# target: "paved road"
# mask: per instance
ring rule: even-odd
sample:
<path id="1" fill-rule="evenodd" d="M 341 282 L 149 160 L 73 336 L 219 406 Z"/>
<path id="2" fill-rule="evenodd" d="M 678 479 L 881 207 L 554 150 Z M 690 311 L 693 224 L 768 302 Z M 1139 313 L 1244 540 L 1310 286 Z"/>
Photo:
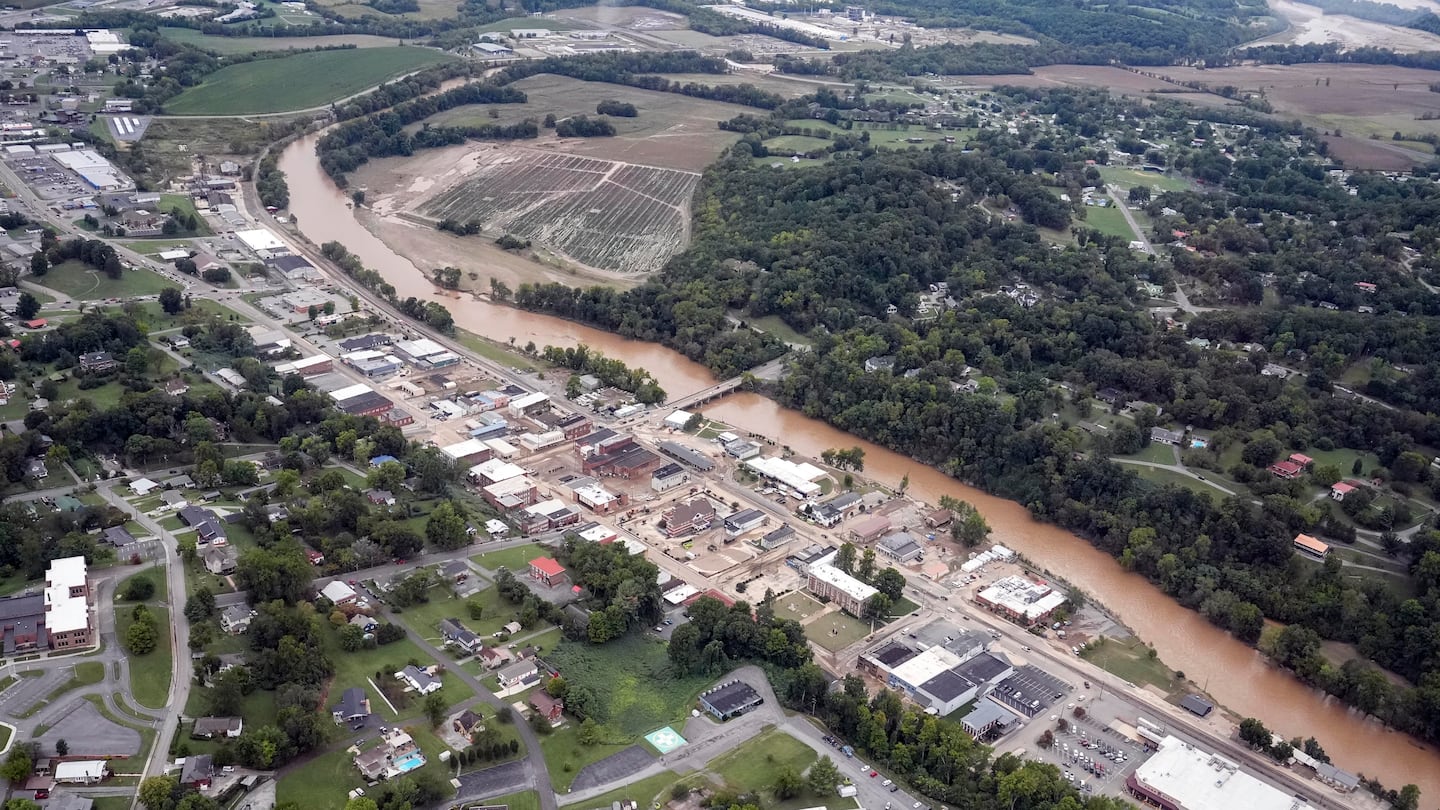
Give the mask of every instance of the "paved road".
<path id="1" fill-rule="evenodd" d="M 541 810 L 557 810 L 558 806 L 554 792 L 550 787 L 552 783 L 537 734 L 526 721 L 519 720 L 512 723 L 527 751 L 524 761 L 527 783 L 535 786 L 538 794 Z M 448 672 L 458 678 L 478 695 L 482 701 L 501 711 L 510 712 L 509 704 L 481 684 L 479 680 L 458 666 L 448 667 Z M 439 661 L 454 661 L 449 655 L 434 645 L 421 634 L 409 628 L 407 624 L 395 622 L 405 628 L 408 638 Z"/>

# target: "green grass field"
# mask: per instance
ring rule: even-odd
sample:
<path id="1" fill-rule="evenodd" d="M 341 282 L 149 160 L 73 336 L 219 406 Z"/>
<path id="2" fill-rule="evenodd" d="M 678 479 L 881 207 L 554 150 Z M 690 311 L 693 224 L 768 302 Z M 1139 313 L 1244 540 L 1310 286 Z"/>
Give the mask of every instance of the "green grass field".
<path id="1" fill-rule="evenodd" d="M 212 235 L 212 231 L 200 216 L 192 198 L 185 194 L 162 194 L 159 209 L 168 213 L 178 208 L 182 216 L 195 216 L 197 228 L 193 233 L 197 236 L 205 236 Z"/>
<path id="2" fill-rule="evenodd" d="M 794 154 L 806 154 L 812 152 L 823 151 L 833 144 L 831 140 L 801 135 L 782 135 L 765 141 L 764 144 L 772 155 L 787 156 Z"/>
<path id="3" fill-rule="evenodd" d="M 1083 658 L 1137 686 L 1154 685 L 1168 693 L 1173 693 L 1184 687 L 1184 683 L 1174 677 L 1175 673 L 1156 657 L 1151 657 L 1152 649 L 1135 638 L 1125 642 L 1107 638 L 1097 644 L 1092 644 L 1082 651 Z"/>
<path id="4" fill-rule="evenodd" d="M 472 560 L 482 567 L 492 571 L 496 570 L 500 567 L 505 567 L 520 576 L 528 575 L 529 562 L 537 557 L 546 557 L 551 556 L 550 550 L 537 544 L 530 544 L 523 546 L 486 553 L 471 557 Z"/>
<path id="5" fill-rule="evenodd" d="M 485 800 L 486 805 L 504 805 L 510 810 L 539 810 L 539 798 L 536 792 L 532 790 Z"/>
<path id="6" fill-rule="evenodd" d="M 1075 220 L 1075 224 L 1080 227 L 1095 229 L 1107 235 L 1131 241 L 1137 238 L 1134 232 L 1124 218 L 1123 213 L 1114 207 L 1099 207 L 1091 206 L 1086 208 L 1086 220 Z"/>
<path id="7" fill-rule="evenodd" d="M 588 746 L 579 744 L 577 727 L 573 724 L 540 737 L 541 748 L 554 789 L 562 794 L 568 791 L 574 779 L 585 766 L 617 753 L 629 747 L 629 743 L 601 743 Z"/>
<path id="8" fill-rule="evenodd" d="M 787 734 L 774 730 L 769 730 L 709 763 L 706 770 L 720 776 L 728 786 L 739 792 L 756 792 L 767 790 L 786 767 L 801 773 L 819 758 L 816 751 Z"/>
<path id="9" fill-rule="evenodd" d="M 166 112 L 173 115 L 230 115 L 279 112 L 314 108 L 354 95 L 382 82 L 419 69 L 451 60 L 451 56 L 438 51 L 416 47 L 397 47 L 311 52 L 229 66 L 211 74 L 205 82 L 184 92 L 166 105 Z"/>
<path id="10" fill-rule="evenodd" d="M 1101 166 L 1099 171 L 1105 183 L 1117 185 L 1124 189 L 1142 185 L 1149 186 L 1156 191 L 1182 191 L 1189 188 L 1189 183 L 1182 178 L 1167 176 L 1119 166 Z"/>
<path id="11" fill-rule="evenodd" d="M 161 276 L 150 271 L 142 269 L 126 270 L 119 280 L 114 280 L 78 261 L 67 261 L 52 267 L 43 277 L 33 280 L 40 285 L 80 300 L 89 300 L 157 294 L 171 284 Z"/>
<path id="12" fill-rule="evenodd" d="M 150 653 L 142 656 L 127 655 L 130 674 L 131 692 L 136 702 L 143 707 L 155 709 L 165 708 L 169 697 L 172 667 L 168 608 L 151 605 L 146 605 L 156 620 L 158 635 L 156 648 Z M 116 610 L 116 629 L 118 637 L 124 639 L 132 621 L 130 608 Z"/>
<path id="13" fill-rule="evenodd" d="M 809 639 L 825 649 L 833 652 L 847 647 L 863 639 L 870 631 L 870 621 L 857 619 L 845 613 L 837 611 L 826 615 L 805 626 L 805 634 Z"/>
<path id="14" fill-rule="evenodd" d="M 643 810 L 651 807 L 656 800 L 663 803 L 669 799 L 668 789 L 681 778 L 669 770 L 616 789 L 596 797 L 582 801 L 577 800 L 573 803 L 579 808 L 609 808 L 616 802 L 634 801 Z M 566 797 L 562 793 L 559 800 L 562 805 L 566 805 Z"/>
<path id="15" fill-rule="evenodd" d="M 1200 481 L 1172 470 L 1149 467 L 1138 465 L 1125 465 L 1125 469 L 1135 472 L 1141 478 L 1158 486 L 1173 484 L 1189 489 L 1199 494 L 1207 495 L 1217 500 L 1227 497 L 1226 493 L 1204 481 Z M 1213 474 L 1207 471 L 1197 473 L 1208 478 Z"/>

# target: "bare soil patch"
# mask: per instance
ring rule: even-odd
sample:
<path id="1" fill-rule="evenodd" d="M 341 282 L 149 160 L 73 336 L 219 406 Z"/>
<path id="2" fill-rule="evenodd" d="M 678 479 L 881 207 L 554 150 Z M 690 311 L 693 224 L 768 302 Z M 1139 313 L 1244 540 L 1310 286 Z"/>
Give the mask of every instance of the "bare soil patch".
<path id="1" fill-rule="evenodd" d="M 1327 14 L 1317 7 L 1288 0 L 1270 0 L 1270 8 L 1291 26 L 1286 30 L 1251 44 L 1315 44 L 1336 43 L 1345 51 L 1365 47 L 1387 48 L 1399 52 L 1411 52 L 1440 50 L 1440 37 L 1422 31 L 1370 21 L 1343 14 Z M 1433 11 L 1433 3 L 1428 0 L 1409 0 L 1391 4 Z"/>
<path id="2" fill-rule="evenodd" d="M 1344 163 L 1347 168 L 1381 171 L 1408 171 L 1418 164 L 1430 162 L 1433 156 L 1400 146 L 1389 141 L 1355 137 L 1324 136 L 1323 140 L 1329 145 L 1329 154 Z"/>
<path id="3" fill-rule="evenodd" d="M 1440 72 L 1384 65 L 1303 64 L 1299 65 L 1261 65 L 1207 69 L 1184 67 L 1162 67 L 1149 69 L 1177 82 L 1198 84 L 1209 87 L 1232 86 L 1242 90 L 1261 91 L 1278 112 L 1305 115 L 1371 116 L 1385 114 L 1408 114 L 1415 116 L 1425 112 L 1440 112 L 1440 95 L 1429 90 L 1430 85 L 1440 82 Z"/>
<path id="4" fill-rule="evenodd" d="M 687 16 L 639 6 L 627 6 L 615 7 L 601 5 L 560 10 L 550 15 L 558 19 L 592 23 L 638 31 L 687 29 Z"/>

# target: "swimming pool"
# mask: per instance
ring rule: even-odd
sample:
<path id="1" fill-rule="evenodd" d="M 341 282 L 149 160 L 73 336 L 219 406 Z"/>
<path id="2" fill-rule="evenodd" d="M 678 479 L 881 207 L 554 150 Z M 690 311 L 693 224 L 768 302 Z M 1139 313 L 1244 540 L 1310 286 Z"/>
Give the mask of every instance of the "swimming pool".
<path id="1" fill-rule="evenodd" d="M 402 773 L 405 773 L 423 766 L 425 763 L 423 753 L 418 751 L 413 751 L 398 759 L 393 761 L 393 766 Z"/>

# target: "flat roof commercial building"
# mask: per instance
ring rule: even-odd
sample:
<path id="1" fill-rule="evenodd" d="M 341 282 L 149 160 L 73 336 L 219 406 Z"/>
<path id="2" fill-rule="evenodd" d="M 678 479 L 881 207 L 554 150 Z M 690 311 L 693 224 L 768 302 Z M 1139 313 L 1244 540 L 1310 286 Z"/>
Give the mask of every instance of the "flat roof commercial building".
<path id="1" fill-rule="evenodd" d="M 765 699 L 752 687 L 743 681 L 736 680 L 727 682 L 705 692 L 699 696 L 700 703 L 705 710 L 717 719 L 723 721 L 743 714 L 763 704 Z"/>
<path id="2" fill-rule="evenodd" d="M 1173 736 L 1166 736 L 1155 753 L 1126 779 L 1126 790 L 1134 797 L 1166 810 L 1309 810 L 1313 805 L 1241 771 L 1237 763 L 1200 749 Z"/>
<path id="3" fill-rule="evenodd" d="M 975 599 L 978 604 L 1017 623 L 1027 626 L 1032 626 L 1047 619 L 1053 612 L 1065 602 L 1066 596 L 1044 583 L 1033 582 L 1021 576 L 1016 575 L 1000 579 L 976 595 Z"/>

